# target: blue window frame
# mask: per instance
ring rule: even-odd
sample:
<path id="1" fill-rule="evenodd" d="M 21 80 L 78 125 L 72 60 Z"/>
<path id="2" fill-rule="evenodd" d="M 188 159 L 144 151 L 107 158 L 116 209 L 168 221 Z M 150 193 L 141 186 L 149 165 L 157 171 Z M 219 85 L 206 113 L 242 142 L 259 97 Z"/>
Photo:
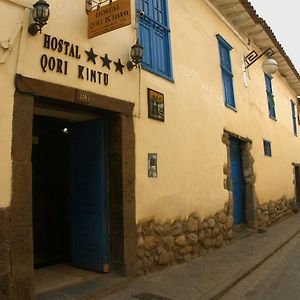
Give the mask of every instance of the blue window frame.
<path id="1" fill-rule="evenodd" d="M 236 108 L 235 101 L 233 85 L 233 76 L 231 64 L 230 51 L 233 49 L 231 45 L 227 43 L 227 42 L 222 36 L 218 35 L 217 36 L 219 46 L 220 62 L 222 77 L 223 86 L 225 101 L 225 105 L 229 107 L 234 109 Z"/>
<path id="2" fill-rule="evenodd" d="M 264 154 L 266 156 L 270 157 L 272 156 L 271 143 L 270 141 L 264 140 L 263 139 Z"/>
<path id="3" fill-rule="evenodd" d="M 144 48 L 144 55 L 142 63 L 142 67 L 147 70 L 170 80 L 173 80 L 172 64 L 170 40 L 170 33 L 167 0 L 137 0 L 137 11 L 139 22 L 139 29 L 138 33 L 139 39 Z M 140 14 L 141 10 L 144 14 Z"/>
<path id="4" fill-rule="evenodd" d="M 266 89 L 268 105 L 269 115 L 270 118 L 276 119 L 275 105 L 273 92 L 272 87 L 272 77 L 269 75 L 265 74 L 265 79 Z"/>
<path id="5" fill-rule="evenodd" d="M 293 127 L 294 135 L 297 136 L 297 128 L 296 113 L 296 105 L 291 99 L 291 105 L 292 117 Z"/>

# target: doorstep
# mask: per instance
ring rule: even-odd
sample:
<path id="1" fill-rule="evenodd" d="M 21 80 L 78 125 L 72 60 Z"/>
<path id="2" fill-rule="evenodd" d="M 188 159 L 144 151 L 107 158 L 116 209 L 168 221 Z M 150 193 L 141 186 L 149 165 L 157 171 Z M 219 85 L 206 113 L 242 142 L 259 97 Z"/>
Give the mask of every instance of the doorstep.
<path id="1" fill-rule="evenodd" d="M 83 299 L 94 299 L 103 297 L 126 287 L 129 283 L 129 279 L 112 272 L 113 273 L 102 274 L 79 269 L 70 266 L 66 264 L 56 265 L 46 268 L 36 270 L 36 300 L 60 300 Z"/>

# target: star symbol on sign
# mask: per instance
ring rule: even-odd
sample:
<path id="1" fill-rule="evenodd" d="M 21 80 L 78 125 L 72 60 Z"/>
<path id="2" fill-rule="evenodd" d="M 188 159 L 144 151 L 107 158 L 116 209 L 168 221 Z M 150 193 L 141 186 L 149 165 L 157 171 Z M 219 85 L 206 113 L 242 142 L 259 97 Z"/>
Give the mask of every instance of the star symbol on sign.
<path id="1" fill-rule="evenodd" d="M 86 61 L 92 61 L 95 65 L 96 63 L 95 58 L 99 55 L 97 55 L 93 52 L 93 48 L 90 48 L 90 51 L 86 51 L 85 49 L 85 51 L 88 57 L 88 60 Z"/>
<path id="2" fill-rule="evenodd" d="M 121 74 L 123 74 L 123 72 L 124 64 L 123 66 L 120 59 L 118 59 L 118 62 L 114 62 L 114 63 L 116 67 L 116 71 L 115 69 L 116 73 L 118 71 L 120 71 Z"/>
<path id="3" fill-rule="evenodd" d="M 106 53 L 104 57 L 101 57 L 101 58 L 103 62 L 103 63 L 102 67 L 106 67 L 105 66 L 109 69 L 110 69 L 110 63 L 113 61 L 109 59 L 107 54 Z"/>

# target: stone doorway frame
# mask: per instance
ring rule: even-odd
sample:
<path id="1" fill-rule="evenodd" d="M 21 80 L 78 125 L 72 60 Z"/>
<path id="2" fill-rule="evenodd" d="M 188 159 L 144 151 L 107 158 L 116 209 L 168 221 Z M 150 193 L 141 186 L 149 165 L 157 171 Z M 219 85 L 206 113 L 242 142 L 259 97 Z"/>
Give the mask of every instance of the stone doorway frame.
<path id="1" fill-rule="evenodd" d="M 230 142 L 229 138 L 231 136 L 241 141 L 241 153 L 245 186 L 245 222 L 247 226 L 254 229 L 258 229 L 258 205 L 256 197 L 255 188 L 255 180 L 256 180 L 253 167 L 254 160 L 251 154 L 252 145 L 252 141 L 239 135 L 224 129 L 224 132 L 222 138 L 222 142 L 226 145 L 227 151 L 227 163 L 224 167 L 224 174 L 226 177 L 224 187 L 229 193 L 229 213 L 233 216 L 233 186 L 231 174 Z"/>
<path id="2" fill-rule="evenodd" d="M 31 163 L 33 114 L 34 104 L 39 97 L 45 97 L 63 105 L 75 105 L 76 89 L 35 79 L 28 78 L 17 74 L 15 80 L 16 90 L 14 100 L 12 128 L 12 193 L 10 207 L 0 210 L 0 242 L 3 247 L 0 252 L 0 299 L 35 299 L 35 293 L 33 259 L 32 196 L 32 168 Z M 109 140 L 109 167 L 110 171 L 109 180 L 109 202 L 110 210 L 109 215 L 113 217 L 110 225 L 111 253 L 113 267 L 124 276 L 135 276 L 135 270 L 134 265 L 136 261 L 136 223 L 135 200 L 135 141 L 133 115 L 133 103 L 88 92 L 90 99 L 88 107 L 107 111 L 109 130 Z M 79 105 L 84 109 L 85 105 Z"/>

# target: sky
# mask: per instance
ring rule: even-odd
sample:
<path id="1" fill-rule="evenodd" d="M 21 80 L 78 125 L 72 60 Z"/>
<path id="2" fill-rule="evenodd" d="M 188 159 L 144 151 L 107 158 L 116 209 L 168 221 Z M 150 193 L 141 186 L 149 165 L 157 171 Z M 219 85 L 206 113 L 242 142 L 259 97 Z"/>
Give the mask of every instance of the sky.
<path id="1" fill-rule="evenodd" d="M 283 47 L 285 51 L 295 66 L 298 72 L 300 73 L 300 45 L 299 24 L 300 0 L 249 0 L 252 4 L 259 16 L 263 18 L 271 28 L 275 35 L 277 39 Z"/>

